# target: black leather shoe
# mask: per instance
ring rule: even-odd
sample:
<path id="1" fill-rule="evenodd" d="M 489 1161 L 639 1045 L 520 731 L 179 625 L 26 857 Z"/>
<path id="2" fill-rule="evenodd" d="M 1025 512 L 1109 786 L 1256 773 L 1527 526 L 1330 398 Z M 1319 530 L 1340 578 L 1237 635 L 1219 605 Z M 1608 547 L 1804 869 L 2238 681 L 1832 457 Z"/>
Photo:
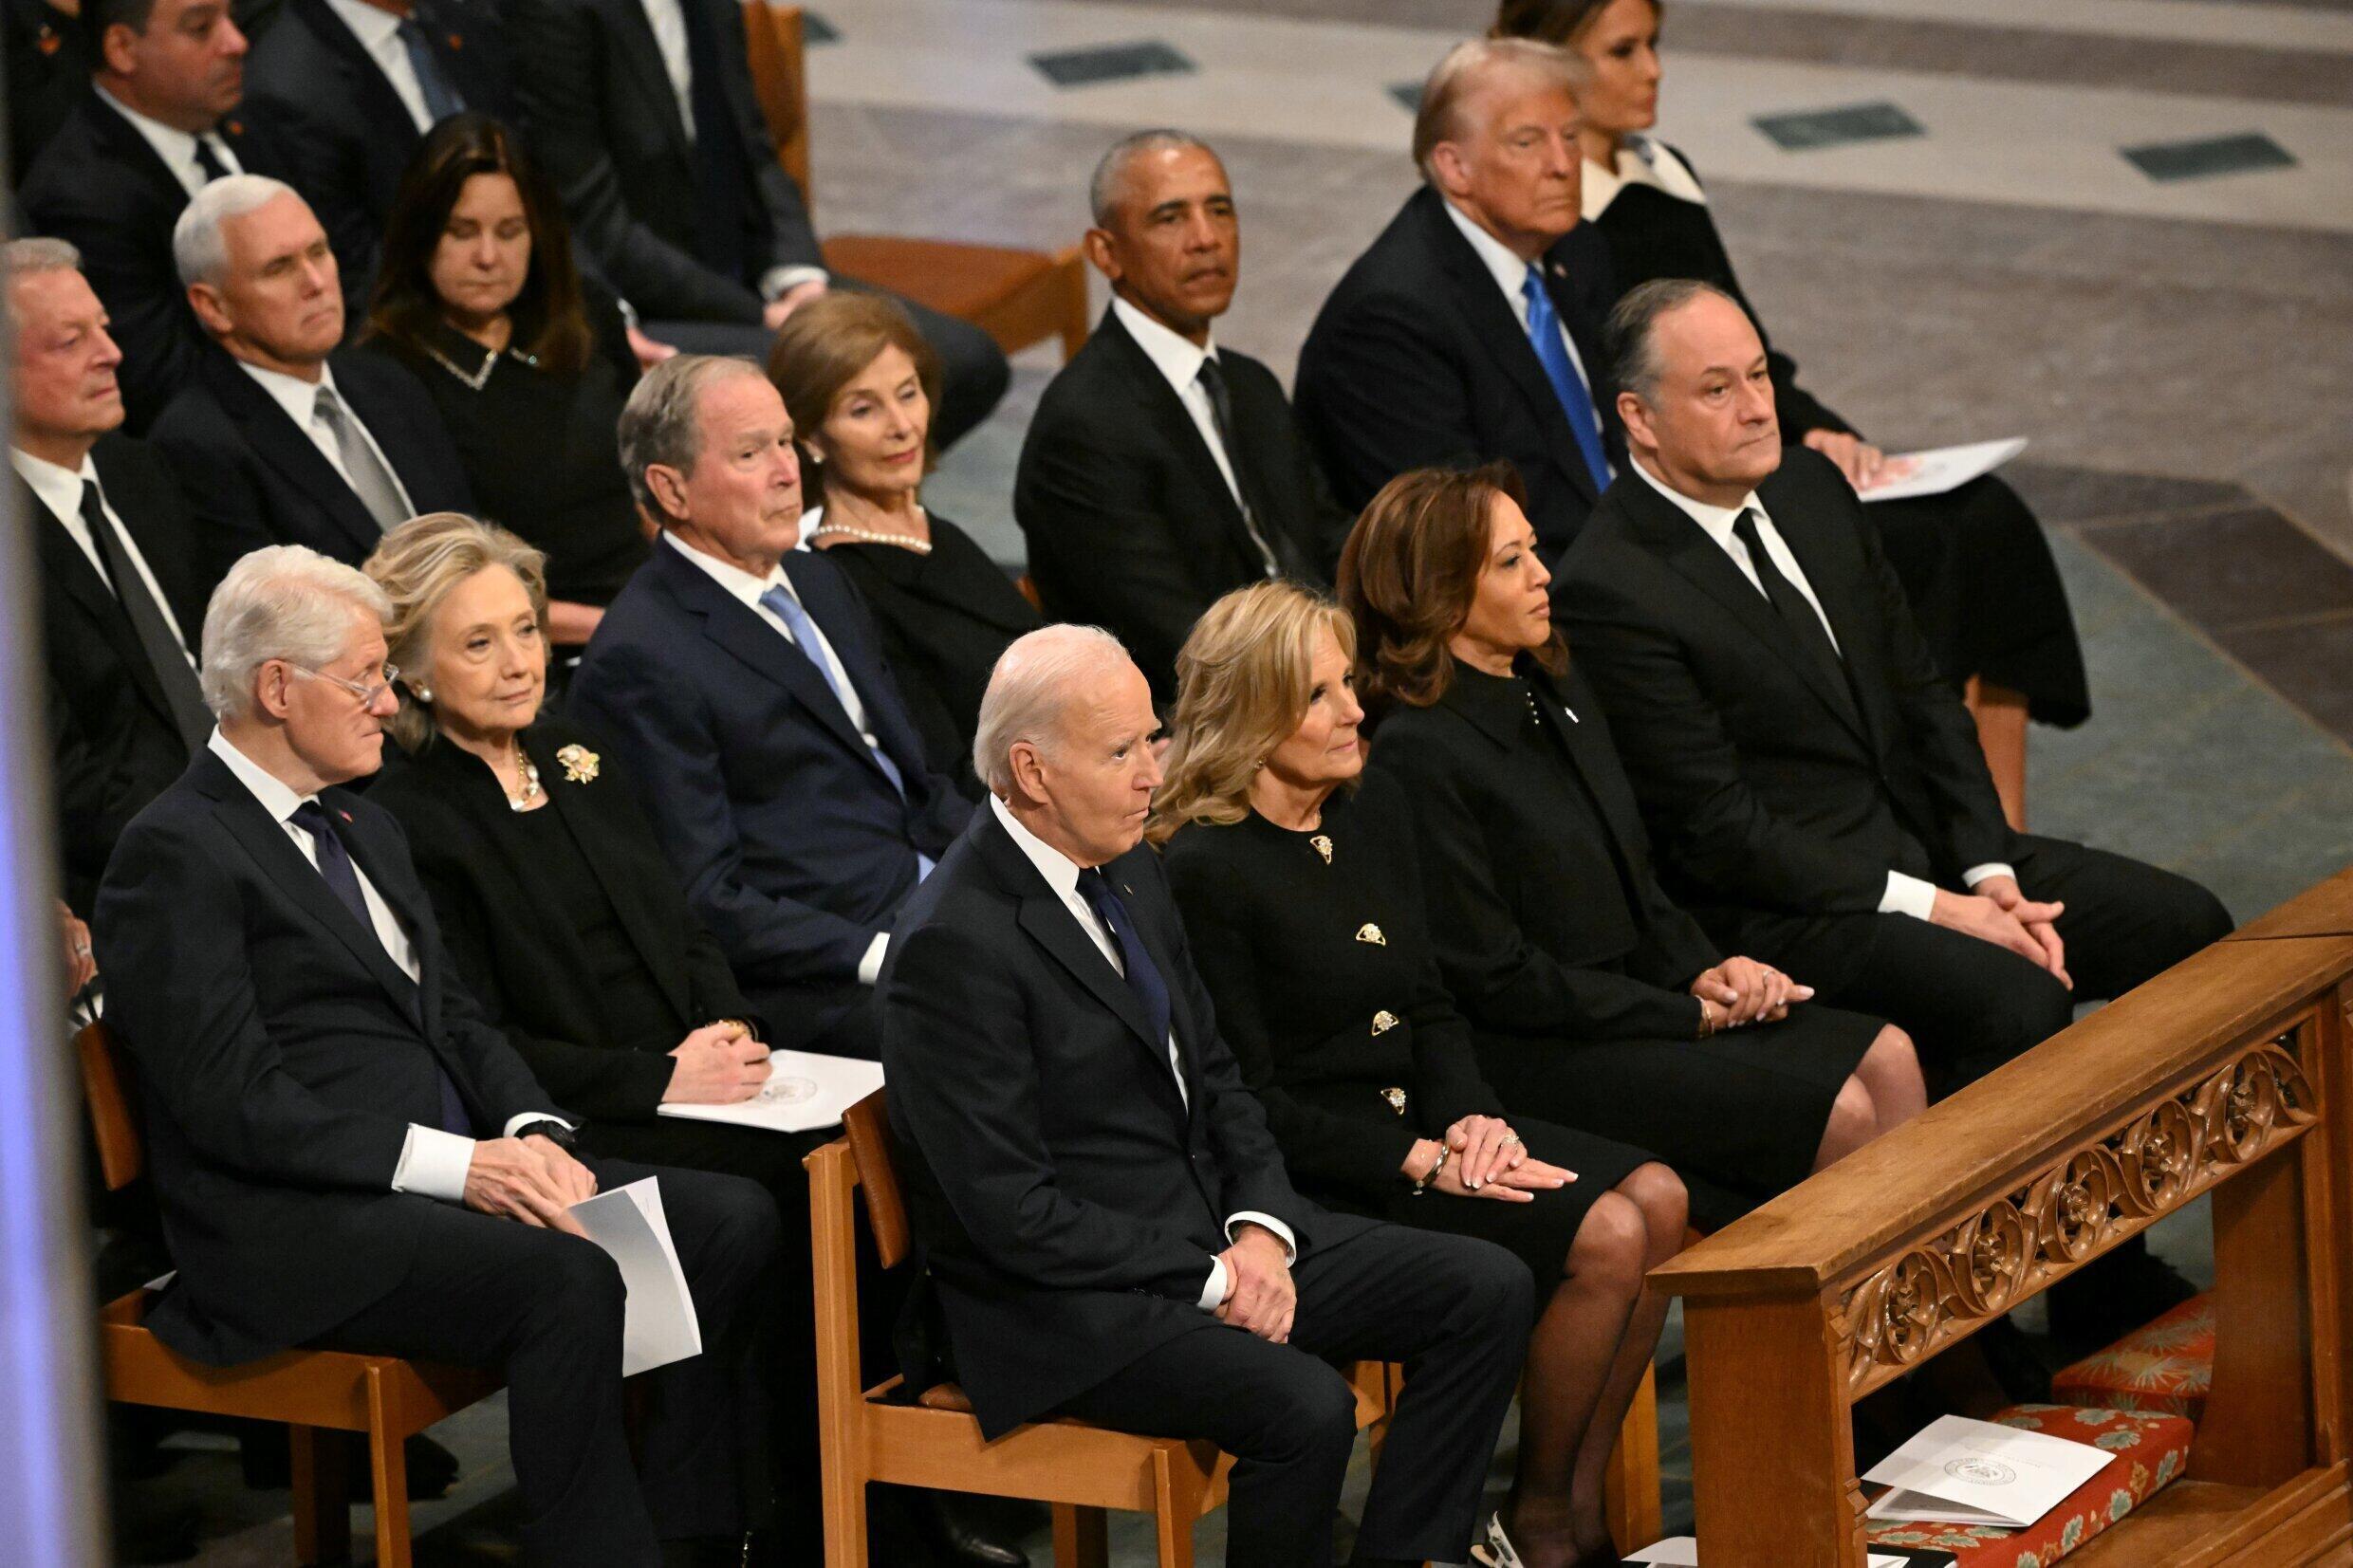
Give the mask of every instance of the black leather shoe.
<path id="1" fill-rule="evenodd" d="M 290 1458 L 284 1426 L 256 1424 L 240 1435 L 240 1462 L 246 1486 L 256 1489 L 276 1489 L 290 1486 Z M 410 1436 L 404 1444 L 408 1498 L 413 1502 L 443 1498 L 457 1478 L 459 1466 L 453 1452 L 422 1433 Z M 346 1463 L 352 1501 L 360 1503 L 373 1500 L 373 1477 L 362 1448 L 353 1443 Z"/>
<path id="2" fill-rule="evenodd" d="M 160 1503 L 117 1496 L 110 1520 L 116 1563 L 139 1565 L 175 1563 L 192 1560 L 197 1554 L 200 1511 L 190 1503 Z"/>
<path id="3" fill-rule="evenodd" d="M 920 1531 L 940 1564 L 965 1568 L 1028 1568 L 1028 1558 L 1010 1538 L 981 1501 L 959 1493 L 932 1491 L 914 1493 L 912 1510 Z"/>
<path id="4" fill-rule="evenodd" d="M 2144 1237 L 2138 1237 L 2049 1289 L 2047 1296 L 2052 1338 L 2072 1355 L 2102 1349 L 2198 1294 L 2196 1285 L 2148 1250 Z"/>

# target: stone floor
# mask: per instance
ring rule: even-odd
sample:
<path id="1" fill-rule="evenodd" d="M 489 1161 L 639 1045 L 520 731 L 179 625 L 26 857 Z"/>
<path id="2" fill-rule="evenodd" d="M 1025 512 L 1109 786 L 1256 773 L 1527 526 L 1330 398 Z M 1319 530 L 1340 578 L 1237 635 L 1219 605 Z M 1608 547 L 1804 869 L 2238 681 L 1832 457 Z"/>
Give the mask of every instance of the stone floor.
<path id="1" fill-rule="evenodd" d="M 2030 766 L 2033 826 L 2139 855 L 2201 877 L 2245 918 L 2353 859 L 2353 4 L 2341 0 L 1679 0 L 1669 9 L 1666 135 L 1701 168 L 1748 290 L 1815 391 L 1890 448 L 2025 434 L 2033 445 L 2009 471 L 2047 522 L 2087 648 L 2096 713 L 2075 732 L 2036 731 Z M 1245 282 L 1219 337 L 1288 373 L 1322 296 L 1411 188 L 1403 112 L 1384 95 L 1490 14 L 1476 0 L 819 0 L 832 41 L 810 52 L 817 215 L 824 231 L 922 233 L 1037 246 L 1069 244 L 1082 229 L 1084 176 L 1108 138 L 1145 122 L 1198 126 L 1225 154 L 1245 220 Z M 1056 359 L 1043 347 L 1021 357 L 1007 403 L 948 459 L 926 496 L 1011 565 L 1022 558 L 1007 498 L 1022 433 Z M 417 1509 L 420 1564 L 508 1561 L 504 1408 L 494 1400 L 438 1430 L 466 1467 L 453 1497 Z M 187 1452 L 141 1495 L 200 1503 L 212 1568 L 290 1561 L 285 1494 L 244 1492 L 219 1446 L 186 1438 Z M 1862 146 L 1785 152 L 1752 127 L 1756 113 L 1806 113 L 1870 101 L 1897 103 L 1927 133 Z M 2193 138 L 2261 134 L 2294 163 L 2158 182 L 2118 155 L 2159 134 Z M 1055 88 L 1025 55 L 1159 40 L 1194 69 Z M 1678 1335 L 1672 1326 L 1660 1358 L 1670 1528 L 1688 1527 L 1690 1474 Z M 2161 1227 L 2158 1249 L 2196 1280 L 2210 1272 L 2202 1207 Z M 1141 1520 L 1123 1518 L 1114 1535 L 1121 1565 L 1152 1560 Z M 1207 1562 L 1223 1550 L 1215 1516 L 1197 1538 Z"/>

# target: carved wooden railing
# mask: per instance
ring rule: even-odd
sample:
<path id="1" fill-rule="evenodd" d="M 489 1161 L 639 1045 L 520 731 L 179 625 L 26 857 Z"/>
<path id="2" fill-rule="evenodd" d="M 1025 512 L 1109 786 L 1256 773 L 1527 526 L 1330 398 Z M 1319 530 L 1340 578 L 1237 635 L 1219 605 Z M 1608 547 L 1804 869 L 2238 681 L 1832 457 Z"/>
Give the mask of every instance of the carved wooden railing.
<path id="1" fill-rule="evenodd" d="M 2067 1559 L 2081 1568 L 2281 1568 L 2307 1562 L 2353 1563 L 2353 1494 L 2347 1483 L 2353 1411 L 2353 871 L 2347 871 L 2193 958 L 1664 1265 L 1653 1282 L 1684 1299 L 1698 1534 L 1704 1568 L 1863 1568 L 1862 1494 L 1854 1470 L 1850 1405 L 2190 1202 L 2212 1195 L 2218 1337 L 2214 1385 L 2184 1477 Z"/>

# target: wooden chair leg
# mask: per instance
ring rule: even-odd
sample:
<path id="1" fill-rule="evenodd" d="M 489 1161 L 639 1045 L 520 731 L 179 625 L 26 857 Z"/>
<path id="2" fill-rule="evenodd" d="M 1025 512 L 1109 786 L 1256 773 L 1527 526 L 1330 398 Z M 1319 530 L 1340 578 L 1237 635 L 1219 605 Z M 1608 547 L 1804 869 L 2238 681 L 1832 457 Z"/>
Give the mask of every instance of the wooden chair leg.
<path id="1" fill-rule="evenodd" d="M 1659 1463 L 1656 1368 L 1646 1372 L 1621 1428 L 1605 1471 L 1605 1514 L 1612 1537 L 1621 1554 L 1659 1539 L 1663 1519 Z"/>
<path id="2" fill-rule="evenodd" d="M 368 1435 L 375 1499 L 377 1562 L 380 1568 L 411 1568 L 411 1533 L 406 1485 L 404 1441 L 394 1402 L 380 1372 L 372 1366 L 366 1374 L 370 1430 Z"/>
<path id="3" fill-rule="evenodd" d="M 1194 1527 L 1202 1512 L 1202 1483 L 1190 1473 L 1179 1474 L 1172 1465 L 1170 1450 L 1162 1448 L 1154 1455 L 1155 1511 L 1158 1540 L 1158 1568 L 1195 1568 Z"/>
<path id="4" fill-rule="evenodd" d="M 1053 1560 L 1056 1568 L 1108 1568 L 1107 1513 L 1101 1508 L 1057 1503 L 1052 1505 Z"/>
<path id="5" fill-rule="evenodd" d="M 296 1561 L 303 1568 L 349 1558 L 350 1537 L 347 1435 L 342 1431 L 289 1424 L 288 1429 L 292 1511 Z"/>

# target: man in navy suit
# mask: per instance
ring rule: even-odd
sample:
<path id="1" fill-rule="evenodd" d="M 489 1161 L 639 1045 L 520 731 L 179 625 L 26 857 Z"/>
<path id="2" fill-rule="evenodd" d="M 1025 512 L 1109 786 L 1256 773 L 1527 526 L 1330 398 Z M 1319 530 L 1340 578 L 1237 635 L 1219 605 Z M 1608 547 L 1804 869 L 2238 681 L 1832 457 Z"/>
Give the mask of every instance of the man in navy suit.
<path id="1" fill-rule="evenodd" d="M 454 444 L 430 397 L 402 368 L 374 356 L 335 352 L 345 323 L 338 263 L 313 210 L 289 186 L 259 175 L 241 175 L 212 182 L 189 205 L 173 231 L 175 259 L 195 313 L 213 341 L 151 434 L 174 468 L 209 546 L 232 555 L 271 543 L 299 544 L 355 566 L 365 560 L 390 527 L 424 512 L 472 509 L 472 497 Z"/>
<path id="2" fill-rule="evenodd" d="M 110 992 L 107 1021 L 138 1066 L 151 1171 L 177 1277 L 147 1311 L 145 1324 L 173 1350 L 211 1365 L 236 1365 L 300 1344 L 494 1369 L 505 1378 L 526 1560 L 551 1565 L 735 1562 L 767 1493 L 756 1464 L 764 1426 L 750 1343 L 776 1284 L 779 1224 L 765 1190 L 735 1176 L 573 1158 L 572 1128 L 455 977 L 397 821 L 342 786 L 377 769 L 393 696 L 381 620 L 390 609 L 380 589 L 355 570 L 296 546 L 261 550 L 232 568 L 207 608 L 203 695 L 220 721 L 182 776 L 128 826 L 111 862 L 92 925 Z M 571 1203 L 654 1175 L 701 1330 L 703 1353 L 645 1374 L 640 1464 L 633 1470 L 621 1391 L 625 1287 L 612 1258 L 583 1237 Z"/>
<path id="3" fill-rule="evenodd" d="M 803 501 L 792 423 L 778 394 L 754 363 L 735 359 L 683 355 L 658 364 L 635 388 L 619 425 L 622 460 L 639 503 L 664 537 L 607 611 L 572 682 L 571 710 L 625 745 L 648 811 L 700 917 L 719 936 L 748 997 L 770 1023 L 777 1044 L 874 1058 L 880 1049 L 871 994 L 899 907 L 963 827 L 972 808 L 946 777 L 927 770 L 920 739 L 883 664 L 871 617 L 849 581 L 823 554 L 796 550 Z"/>

